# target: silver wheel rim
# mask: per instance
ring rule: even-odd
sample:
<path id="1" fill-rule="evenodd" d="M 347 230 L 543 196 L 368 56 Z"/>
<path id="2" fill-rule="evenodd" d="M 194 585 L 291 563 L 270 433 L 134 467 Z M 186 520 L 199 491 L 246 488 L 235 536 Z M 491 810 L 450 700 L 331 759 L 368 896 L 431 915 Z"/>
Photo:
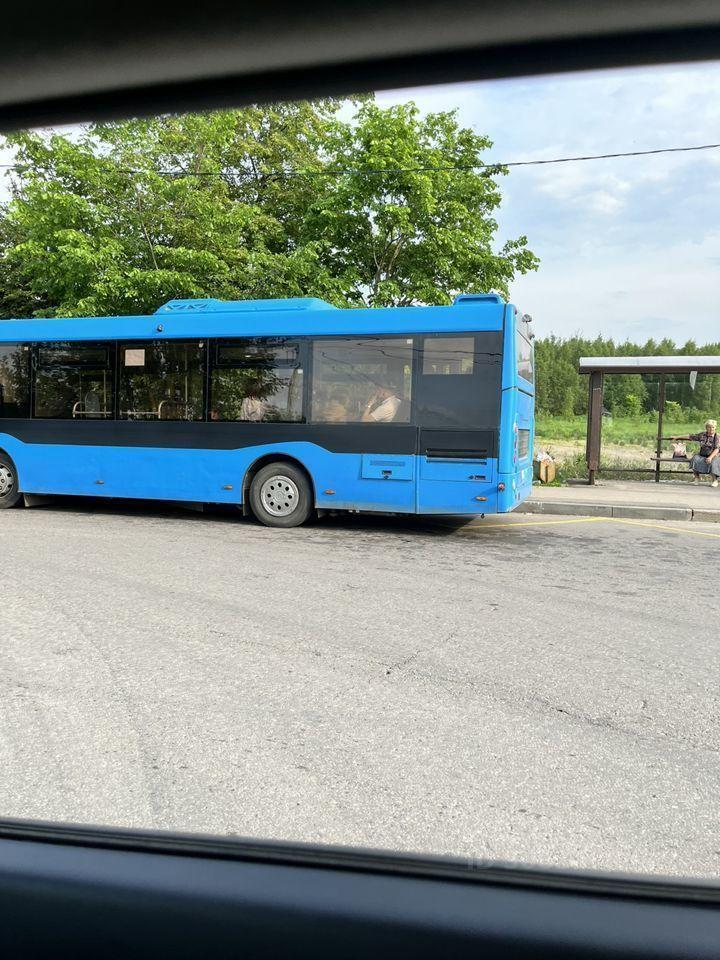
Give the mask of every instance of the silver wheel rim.
<path id="1" fill-rule="evenodd" d="M 300 499 L 299 490 L 295 482 L 287 476 L 281 475 L 276 475 L 265 481 L 260 489 L 260 500 L 267 513 L 273 516 L 288 516 L 296 510 Z"/>
<path id="2" fill-rule="evenodd" d="M 14 488 L 14 479 L 13 474 L 9 467 L 3 464 L 0 464 L 0 498 L 10 495 Z"/>

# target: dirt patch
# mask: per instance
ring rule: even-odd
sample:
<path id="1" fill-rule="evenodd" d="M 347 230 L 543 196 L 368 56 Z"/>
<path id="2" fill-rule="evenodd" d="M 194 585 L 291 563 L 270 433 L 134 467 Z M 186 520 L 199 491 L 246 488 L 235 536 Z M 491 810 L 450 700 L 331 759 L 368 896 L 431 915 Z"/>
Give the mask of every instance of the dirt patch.
<path id="1" fill-rule="evenodd" d="M 654 455 L 654 449 L 642 445 L 602 443 L 602 460 L 616 461 L 622 464 L 651 467 L 653 465 L 650 458 Z M 536 437 L 535 445 L 537 449 L 545 450 L 557 461 L 572 460 L 585 453 L 585 439 L 556 441 L 541 437 Z"/>

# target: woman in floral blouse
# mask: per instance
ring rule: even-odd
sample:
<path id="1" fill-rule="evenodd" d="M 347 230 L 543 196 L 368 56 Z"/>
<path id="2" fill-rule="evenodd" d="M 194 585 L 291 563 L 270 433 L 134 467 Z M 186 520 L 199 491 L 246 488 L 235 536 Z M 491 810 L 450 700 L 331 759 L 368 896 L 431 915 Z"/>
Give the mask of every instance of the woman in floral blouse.
<path id="1" fill-rule="evenodd" d="M 717 424 L 715 420 L 711 419 L 705 422 L 705 433 L 679 437 L 672 437 L 671 440 L 685 440 L 696 441 L 700 443 L 700 451 L 691 458 L 691 466 L 694 476 L 694 483 L 699 483 L 700 474 L 708 474 L 712 476 L 711 486 L 718 487 L 720 475 L 720 436 L 717 432 Z"/>

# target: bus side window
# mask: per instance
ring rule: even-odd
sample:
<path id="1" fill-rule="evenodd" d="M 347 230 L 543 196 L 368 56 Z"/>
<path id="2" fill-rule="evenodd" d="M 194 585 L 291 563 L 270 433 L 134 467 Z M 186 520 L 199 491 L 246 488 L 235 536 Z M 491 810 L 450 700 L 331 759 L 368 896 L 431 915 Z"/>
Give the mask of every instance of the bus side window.
<path id="1" fill-rule="evenodd" d="M 222 340 L 215 345 L 210 388 L 210 420 L 257 422 L 298 422 L 303 420 L 303 370 L 300 364 L 299 347 L 297 343 L 281 338 Z"/>
<path id="2" fill-rule="evenodd" d="M 114 408 L 114 345 L 105 343 L 59 343 L 42 343 L 37 346 L 37 360 L 34 378 L 34 402 L 33 417 L 43 419 L 112 419 Z"/>
<path id="3" fill-rule="evenodd" d="M 428 335 L 423 338 L 415 408 L 418 425 L 425 428 L 497 429 L 499 425 L 499 405 L 501 385 L 503 353 L 503 336 L 500 330 L 471 333 Z"/>
<path id="4" fill-rule="evenodd" d="M 410 422 L 411 404 L 413 341 L 408 337 L 386 338 L 366 337 L 316 340 L 313 347 L 312 418 L 316 422 L 373 422 L 378 423 L 397 422 L 406 423 Z"/>
<path id="5" fill-rule="evenodd" d="M 145 420 L 182 420 L 195 421 L 204 419 L 203 392 L 205 347 L 203 342 L 150 341 L 120 345 L 120 362 L 119 395 L 120 419 Z"/>
<path id="6" fill-rule="evenodd" d="M 12 344 L 2 344 L 0 348 L 0 418 L 26 418 L 30 416 L 30 353 L 28 345 Z"/>
<path id="7" fill-rule="evenodd" d="M 422 371 L 423 375 L 472 375 L 474 367 L 474 355 L 475 349 L 473 337 L 451 336 L 453 337 L 425 337 L 423 347 L 423 358 Z"/>

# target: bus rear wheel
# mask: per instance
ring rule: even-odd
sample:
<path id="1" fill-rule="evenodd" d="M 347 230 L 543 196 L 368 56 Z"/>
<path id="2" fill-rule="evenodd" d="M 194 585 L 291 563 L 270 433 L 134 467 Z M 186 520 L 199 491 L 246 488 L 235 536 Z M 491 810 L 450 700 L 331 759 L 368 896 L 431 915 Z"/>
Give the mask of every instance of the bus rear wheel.
<path id="1" fill-rule="evenodd" d="M 296 466 L 286 462 L 275 462 L 262 467 L 253 478 L 250 488 L 250 505 L 255 516 L 259 521 L 268 526 L 288 528 L 301 525 L 307 520 L 312 510 L 312 492 L 310 484 L 304 472 Z"/>
<path id="2" fill-rule="evenodd" d="M 18 479 L 16 470 L 11 460 L 5 455 L 0 453 L 0 509 L 15 507 L 19 502 L 21 498 L 21 494 L 18 488 Z"/>

